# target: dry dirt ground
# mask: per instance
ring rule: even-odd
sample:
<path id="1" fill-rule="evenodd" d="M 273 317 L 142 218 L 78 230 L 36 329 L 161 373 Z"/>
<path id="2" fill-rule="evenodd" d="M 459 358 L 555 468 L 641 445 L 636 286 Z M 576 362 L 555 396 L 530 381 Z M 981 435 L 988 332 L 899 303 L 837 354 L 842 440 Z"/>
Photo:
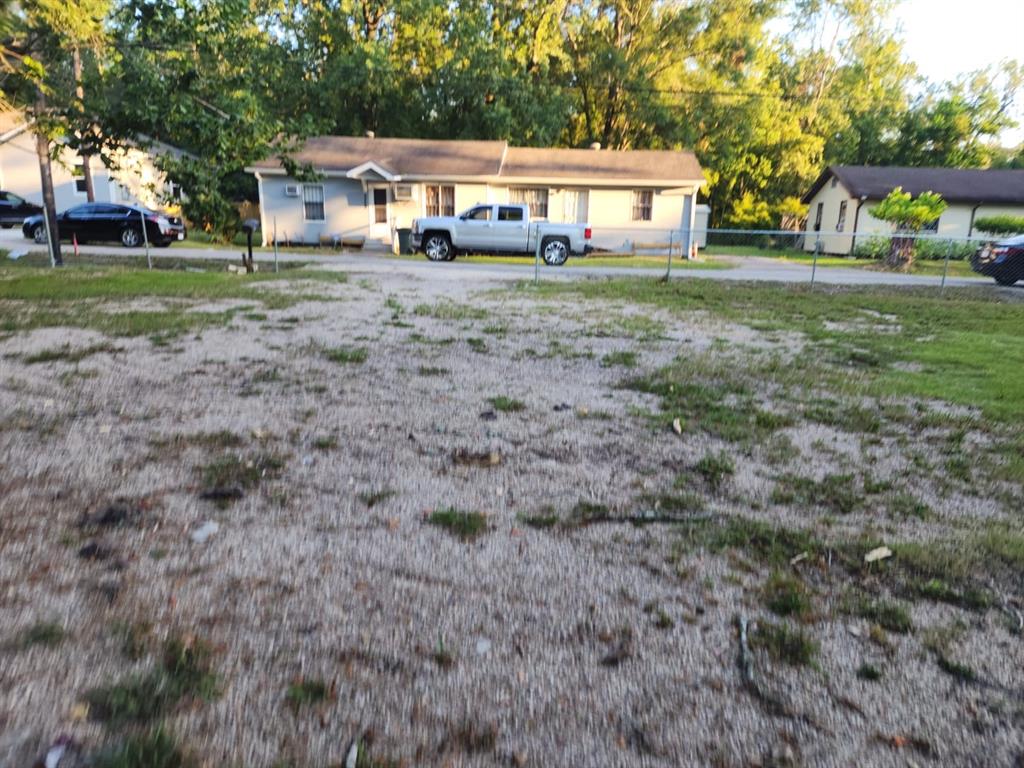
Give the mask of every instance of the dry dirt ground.
<path id="1" fill-rule="evenodd" d="M 696 314 L 684 318 L 630 305 L 532 297 L 494 287 L 356 274 L 347 284 L 318 288 L 323 297 L 284 309 L 237 314 L 231 322 L 161 344 L 78 329 L 37 329 L 0 340 L 0 766 L 30 766 L 61 733 L 71 737 L 82 755 L 95 755 L 160 723 L 185 756 L 204 766 L 343 766 L 353 739 L 363 742 L 359 766 L 1019 765 L 1024 751 L 1024 657 L 1014 605 L 969 606 L 970 599 L 905 600 L 880 576 L 887 562 L 864 566 L 865 548 L 820 546 L 779 531 L 805 530 L 814 541 L 925 540 L 968 519 L 1002 521 L 1012 514 L 1013 491 L 980 497 L 949 486 L 904 483 L 915 457 L 933 450 L 942 428 L 872 438 L 818 422 L 783 419 L 787 405 L 759 392 L 771 433 L 740 443 L 665 422 L 656 395 L 619 385 L 684 357 L 728 356 L 731 365 L 770 354 L 784 361 L 804 344 L 797 335 L 763 333 Z M 846 489 L 800 488 L 795 476 L 821 480 L 839 469 L 858 474 L 870 454 L 873 502 L 859 480 L 852 507 L 844 508 Z M 92 353 L 31 363 L 32 355 L 64 346 Z"/>

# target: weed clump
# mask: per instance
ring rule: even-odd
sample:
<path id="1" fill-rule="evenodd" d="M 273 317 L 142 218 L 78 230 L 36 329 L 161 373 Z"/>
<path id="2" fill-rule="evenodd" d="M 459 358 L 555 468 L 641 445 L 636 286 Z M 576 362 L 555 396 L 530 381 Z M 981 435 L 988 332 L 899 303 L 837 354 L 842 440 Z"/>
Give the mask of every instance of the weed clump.
<path id="1" fill-rule="evenodd" d="M 451 507 L 446 509 L 438 510 L 431 513 L 428 519 L 430 524 L 444 529 L 464 541 L 472 541 L 487 531 L 486 517 L 478 512 L 464 512 Z"/>

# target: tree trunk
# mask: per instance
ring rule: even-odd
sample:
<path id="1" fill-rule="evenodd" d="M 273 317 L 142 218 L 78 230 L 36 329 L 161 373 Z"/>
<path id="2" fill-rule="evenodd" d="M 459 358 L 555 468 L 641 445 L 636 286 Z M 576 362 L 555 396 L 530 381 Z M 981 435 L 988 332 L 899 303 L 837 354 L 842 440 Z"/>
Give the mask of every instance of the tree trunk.
<path id="1" fill-rule="evenodd" d="M 82 83 L 82 67 L 80 53 L 77 45 L 73 50 L 72 55 L 73 73 L 76 86 L 76 97 L 80 104 L 84 104 L 84 89 Z M 83 174 L 86 188 L 87 202 L 95 202 L 95 191 L 93 179 L 91 171 L 90 154 L 82 151 L 81 156 L 83 164 Z"/>
<path id="2" fill-rule="evenodd" d="M 45 116 L 46 108 L 45 97 L 41 90 L 37 90 L 35 108 L 36 122 L 36 145 L 39 164 L 45 223 L 49 233 L 49 238 L 51 258 L 54 266 L 62 266 L 63 262 L 61 254 L 57 223 L 57 216 L 49 153 L 49 142 L 39 124 L 39 120 Z"/>
<path id="3" fill-rule="evenodd" d="M 909 270 L 913 262 L 915 242 L 913 238 L 898 233 L 891 238 L 889 252 L 885 261 L 886 266 L 891 269 L 905 271 Z"/>

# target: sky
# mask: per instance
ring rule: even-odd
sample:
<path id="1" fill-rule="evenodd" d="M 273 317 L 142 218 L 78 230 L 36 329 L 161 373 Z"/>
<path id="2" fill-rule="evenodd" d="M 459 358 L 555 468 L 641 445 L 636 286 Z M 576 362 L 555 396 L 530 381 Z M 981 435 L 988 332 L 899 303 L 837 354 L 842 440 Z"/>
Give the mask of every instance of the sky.
<path id="1" fill-rule="evenodd" d="M 931 81 L 942 82 L 953 79 L 959 74 L 984 68 L 1008 58 L 1024 60 L 1024 0 L 971 0 L 967 2 L 948 0 L 904 0 L 896 9 L 894 21 L 901 26 L 907 57 L 916 63 L 921 73 Z M 1024 128 L 1019 127 L 1001 136 L 1002 143 L 1011 146 L 1024 142 Z M 1017 122 L 1024 120 L 1024 105 L 1018 105 Z"/>

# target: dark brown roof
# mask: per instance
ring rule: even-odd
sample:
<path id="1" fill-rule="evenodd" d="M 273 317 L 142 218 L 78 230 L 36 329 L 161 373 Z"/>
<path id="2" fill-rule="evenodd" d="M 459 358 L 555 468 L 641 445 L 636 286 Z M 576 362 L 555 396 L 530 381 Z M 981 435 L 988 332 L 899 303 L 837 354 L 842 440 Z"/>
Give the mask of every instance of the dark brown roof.
<path id="1" fill-rule="evenodd" d="M 565 149 L 515 148 L 502 141 L 460 141 L 329 136 L 310 138 L 292 158 L 300 164 L 308 164 L 318 171 L 347 171 L 371 161 L 392 173 L 407 177 L 427 176 L 454 177 L 466 176 L 524 178 L 579 178 L 615 180 L 622 179 L 676 182 L 704 180 L 703 173 L 695 155 L 690 151 L 648 150 L 628 151 Z M 275 157 L 254 164 L 253 169 L 278 169 L 282 166 Z"/>
<path id="2" fill-rule="evenodd" d="M 513 177 L 624 179 L 660 181 L 692 181 L 705 179 L 701 167 L 695 155 L 689 151 L 657 150 L 632 150 L 624 151 L 608 150 L 531 148 L 509 147 L 500 176 Z"/>
<path id="3" fill-rule="evenodd" d="M 994 170 L 861 166 L 845 166 L 837 165 L 828 167 L 802 199 L 806 204 L 834 175 L 854 198 L 882 199 L 896 187 L 902 187 L 904 191 L 914 195 L 929 191 L 939 194 L 948 202 L 998 204 L 1024 204 L 1024 170 Z"/>

